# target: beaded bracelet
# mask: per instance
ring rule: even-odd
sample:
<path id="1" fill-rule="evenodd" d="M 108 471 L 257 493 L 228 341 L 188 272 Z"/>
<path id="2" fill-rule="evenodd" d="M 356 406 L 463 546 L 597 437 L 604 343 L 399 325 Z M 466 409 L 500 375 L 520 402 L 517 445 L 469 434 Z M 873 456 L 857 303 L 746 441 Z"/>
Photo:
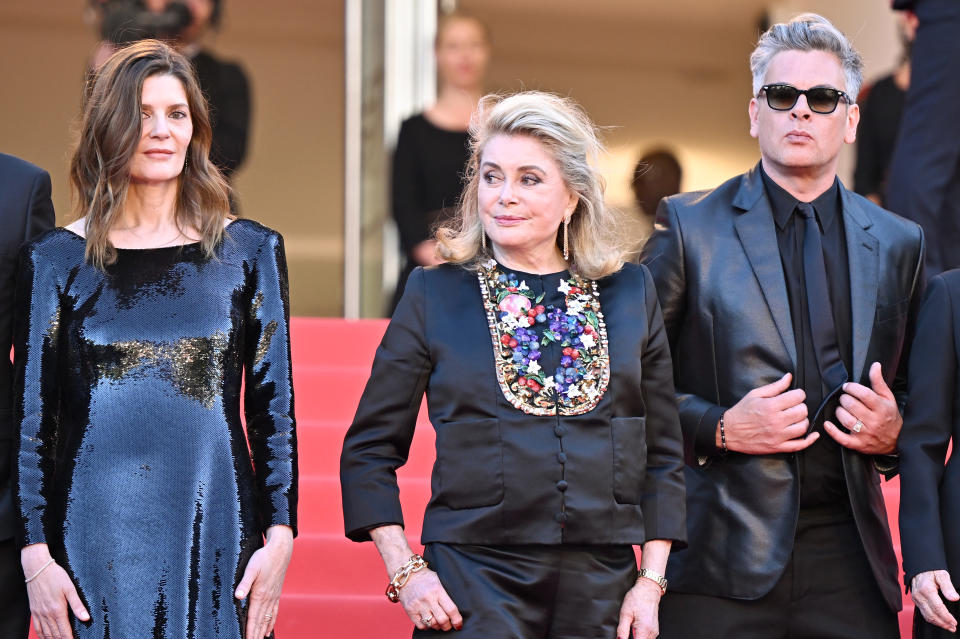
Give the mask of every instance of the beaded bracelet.
<path id="1" fill-rule="evenodd" d="M 721 442 L 721 448 L 722 454 L 727 454 L 728 450 L 725 437 L 725 426 L 724 422 L 725 416 L 725 412 L 721 416 L 719 426 Z"/>

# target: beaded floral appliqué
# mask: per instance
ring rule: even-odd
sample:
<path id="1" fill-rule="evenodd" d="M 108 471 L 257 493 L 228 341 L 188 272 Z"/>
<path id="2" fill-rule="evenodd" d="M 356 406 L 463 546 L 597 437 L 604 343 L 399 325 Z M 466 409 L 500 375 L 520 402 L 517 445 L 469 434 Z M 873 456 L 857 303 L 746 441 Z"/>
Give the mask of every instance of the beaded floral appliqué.
<path id="1" fill-rule="evenodd" d="M 608 385 L 610 373 L 607 337 L 596 282 L 575 276 L 561 281 L 558 290 L 565 295 L 565 309 L 541 305 L 542 295 L 538 297 L 515 274 L 502 272 L 494 260 L 489 260 L 481 265 L 478 276 L 495 355 L 498 382 L 505 397 L 513 406 L 526 413 L 537 415 L 578 415 L 592 410 L 601 399 Z M 549 343 L 557 344 L 562 350 L 560 365 L 555 371 L 546 371 L 540 366 L 541 348 Z M 540 337 L 534 329 L 535 324 L 548 324 Z"/>

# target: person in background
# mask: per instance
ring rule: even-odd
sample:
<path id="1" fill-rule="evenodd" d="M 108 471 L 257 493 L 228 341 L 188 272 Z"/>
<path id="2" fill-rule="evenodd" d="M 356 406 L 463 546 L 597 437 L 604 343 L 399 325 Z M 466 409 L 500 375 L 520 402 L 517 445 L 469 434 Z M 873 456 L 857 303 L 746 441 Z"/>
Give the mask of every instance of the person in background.
<path id="1" fill-rule="evenodd" d="M 70 171 L 79 220 L 44 234 L 21 251 L 15 320 L 16 530 L 35 629 L 42 638 L 260 639 L 273 634 L 282 584 L 296 534 L 297 452 L 289 339 L 289 304 L 282 236 L 249 219 L 236 219 L 229 210 L 228 185 L 209 158 L 211 131 L 204 98 L 187 58 L 158 40 L 142 40 L 117 51 L 93 73 Z"/>
<path id="2" fill-rule="evenodd" d="M 617 219 L 604 203 L 602 181 L 593 164 L 601 149 L 595 126 L 575 103 L 548 93 L 526 92 L 502 98 L 492 95 L 480 102 L 465 192 L 457 217 L 437 230 L 442 265 L 415 268 L 381 343 L 341 455 L 341 477 L 346 534 L 352 541 L 374 541 L 391 579 L 387 597 L 402 604 L 420 638 L 457 628 L 456 636 L 472 638 L 543 637 L 657 637 L 659 599 L 667 587 L 663 574 L 672 544 L 682 545 L 684 526 L 681 436 L 673 394 L 670 358 L 652 279 L 644 267 L 627 262 Z M 406 462 L 423 394 L 437 438 L 432 493 L 423 521 L 424 556 L 414 555 L 404 534 L 396 470 Z M 639 576 L 633 544 L 643 545 Z"/>
<path id="3" fill-rule="evenodd" d="M 854 174 L 854 191 L 866 197 L 878 205 L 883 206 L 887 180 L 887 175 L 897 136 L 910 80 L 910 51 L 916 30 L 917 20 L 915 15 L 909 12 L 898 12 L 897 22 L 902 44 L 902 58 L 896 70 L 861 90 L 857 101 L 861 108 L 861 119 L 858 129 L 856 149 L 856 166 Z"/>
<path id="4" fill-rule="evenodd" d="M 760 163 L 712 190 L 667 197 L 658 210 L 656 231 L 642 254 L 656 282 L 671 347 L 687 464 L 688 548 L 673 554 L 667 573 L 673 587 L 661 604 L 662 639 L 900 639 L 896 613 L 902 606 L 894 552 L 879 478 L 897 473 L 896 441 L 902 425 L 900 407 L 905 400 L 907 355 L 923 290 L 923 230 L 846 189 L 836 176 L 841 148 L 855 141 L 859 114 L 855 99 L 862 81 L 862 60 L 845 35 L 821 15 L 804 14 L 766 30 L 750 57 L 754 93 L 748 104 L 750 134 L 759 141 Z"/>
<path id="5" fill-rule="evenodd" d="M 486 26 L 476 18 L 468 14 L 456 12 L 445 16 L 439 22 L 435 44 L 435 51 L 438 79 L 438 98 L 434 105 L 422 113 L 413 116 L 402 123 L 393 160 L 392 179 L 392 214 L 396 224 L 406 264 L 401 273 L 391 309 L 397 305 L 408 277 L 415 267 L 439 263 L 433 231 L 435 226 L 446 218 L 459 201 L 463 185 L 463 175 L 470 151 L 468 129 L 471 117 L 483 92 L 484 79 L 490 57 L 490 35 Z"/>
<path id="6" fill-rule="evenodd" d="M 219 28 L 222 19 L 224 0 L 90 0 L 102 39 L 91 61 L 91 68 L 98 68 L 117 48 L 144 38 L 159 38 L 175 46 L 190 59 L 201 87 L 208 101 L 213 135 L 211 158 L 228 180 L 243 164 L 247 156 L 252 104 L 250 84 L 246 73 L 239 64 L 219 59 L 204 46 L 211 33 Z"/>
<path id="7" fill-rule="evenodd" d="M 960 389 L 960 269 L 932 276 L 919 316 L 911 353 L 908 379 L 909 389 L 903 428 L 899 440 L 901 487 L 899 519 L 905 583 L 915 604 L 913 639 L 947 639 L 956 637 L 960 600 L 954 582 L 960 572 L 960 461 L 956 453 L 960 432 L 960 410 L 957 403 Z M 948 457 L 951 445 L 954 452 Z"/>
<path id="8" fill-rule="evenodd" d="M 0 153 L 0 226 L 4 231 L 0 236 L 0 593 L 0 638 L 24 639 L 28 636 L 30 613 L 19 552 L 14 537 L 18 515 L 14 506 L 11 465 L 13 460 L 14 425 L 12 405 L 12 368 L 10 359 L 17 265 L 17 257 L 22 245 L 55 225 L 55 216 L 51 196 L 51 180 L 46 171 L 30 163 L 10 155 Z"/>
<path id="9" fill-rule="evenodd" d="M 666 149 L 657 148 L 646 151 L 639 159 L 634 170 L 631 185 L 638 208 L 652 220 L 662 199 L 680 192 L 682 180 L 682 168 L 677 158 L 671 151 Z"/>
<path id="10" fill-rule="evenodd" d="M 927 276 L 960 267 L 960 121 L 957 117 L 957 106 L 960 100 L 960 0 L 895 0 L 894 9 L 913 10 L 918 22 L 912 53 L 911 82 L 888 176 L 886 206 L 892 211 L 922 225 L 929 243 L 927 253 Z"/>

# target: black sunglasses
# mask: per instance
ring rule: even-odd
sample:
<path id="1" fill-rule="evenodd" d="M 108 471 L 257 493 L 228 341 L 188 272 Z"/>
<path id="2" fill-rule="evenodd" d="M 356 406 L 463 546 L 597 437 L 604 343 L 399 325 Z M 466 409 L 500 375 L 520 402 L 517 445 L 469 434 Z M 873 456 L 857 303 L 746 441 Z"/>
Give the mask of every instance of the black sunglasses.
<path id="1" fill-rule="evenodd" d="M 835 111 L 841 98 L 848 104 L 853 104 L 849 97 L 845 92 L 829 87 L 818 87 L 802 90 L 787 84 L 773 84 L 762 86 L 759 93 L 766 93 L 766 102 L 771 109 L 782 111 L 791 110 L 796 104 L 801 94 L 806 96 L 808 107 L 814 112 L 821 114 L 829 114 Z"/>

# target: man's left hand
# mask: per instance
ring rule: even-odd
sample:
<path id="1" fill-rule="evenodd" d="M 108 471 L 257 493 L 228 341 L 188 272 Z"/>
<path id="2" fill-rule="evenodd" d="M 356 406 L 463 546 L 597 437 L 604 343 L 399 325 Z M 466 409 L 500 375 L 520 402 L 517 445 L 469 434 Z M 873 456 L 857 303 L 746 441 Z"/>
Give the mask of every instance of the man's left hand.
<path id="1" fill-rule="evenodd" d="M 895 397 L 883 378 L 880 362 L 874 362 L 870 368 L 869 375 L 872 388 L 851 382 L 844 385 L 839 406 L 836 411 L 836 420 L 850 432 L 844 433 L 834 424 L 829 421 L 824 421 L 824 430 L 841 445 L 865 454 L 876 455 L 893 454 L 896 450 L 896 444 L 903 422 Z"/>

